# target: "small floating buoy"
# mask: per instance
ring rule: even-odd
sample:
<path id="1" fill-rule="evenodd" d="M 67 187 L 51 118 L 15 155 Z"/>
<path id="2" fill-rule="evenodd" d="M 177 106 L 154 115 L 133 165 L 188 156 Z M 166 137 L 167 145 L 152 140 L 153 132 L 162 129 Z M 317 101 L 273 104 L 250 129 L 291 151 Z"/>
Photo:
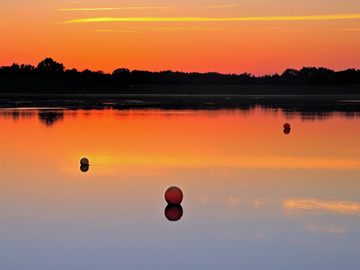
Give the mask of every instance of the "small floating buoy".
<path id="1" fill-rule="evenodd" d="M 179 187 L 174 186 L 172 186 L 168 188 L 165 193 L 165 200 L 166 200 L 168 204 L 177 205 L 178 205 L 182 202 L 183 198 L 183 194 Z"/>
<path id="2" fill-rule="evenodd" d="M 83 157 L 80 161 L 80 165 L 82 166 L 86 165 L 84 166 L 89 166 L 89 160 L 85 157 Z"/>
<path id="3" fill-rule="evenodd" d="M 284 134 L 288 135 L 290 133 L 290 129 L 284 129 L 283 132 Z"/>
<path id="4" fill-rule="evenodd" d="M 288 123 L 286 123 L 283 125 L 284 129 L 290 129 L 290 124 Z"/>

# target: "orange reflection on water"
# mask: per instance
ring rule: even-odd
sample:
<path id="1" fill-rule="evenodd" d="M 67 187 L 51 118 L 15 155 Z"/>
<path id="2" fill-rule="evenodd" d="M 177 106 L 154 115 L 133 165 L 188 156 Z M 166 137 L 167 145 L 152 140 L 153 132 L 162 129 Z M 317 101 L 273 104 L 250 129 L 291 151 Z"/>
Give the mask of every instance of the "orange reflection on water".
<path id="1" fill-rule="evenodd" d="M 322 225 L 308 224 L 306 225 L 306 229 L 307 231 L 318 232 L 335 233 L 343 234 L 346 233 L 346 229 L 343 227 L 336 226 L 330 225 Z"/>
<path id="2" fill-rule="evenodd" d="M 97 170 L 103 174 L 112 174 L 114 166 L 120 165 L 129 167 L 135 164 L 140 166 L 153 167 L 159 166 L 164 167 L 200 167 L 204 168 L 214 166 L 241 168 L 253 168 L 278 169 L 285 168 L 302 169 L 306 168 L 327 169 L 336 169 L 340 170 L 351 169 L 360 169 L 360 164 L 358 160 L 354 159 L 341 159 L 333 158 L 329 159 L 311 158 L 313 157 L 305 158 L 270 156 L 248 156 L 244 157 L 234 156 L 213 156 L 191 155 L 191 152 L 187 157 L 183 156 L 173 156 L 169 155 L 159 156 L 152 156 L 144 157 L 136 155 L 125 155 L 120 154 L 116 156 L 107 156 L 101 153 L 95 152 L 91 154 L 93 160 L 102 165 Z"/>
<path id="3" fill-rule="evenodd" d="M 165 168 L 207 168 L 216 166 L 221 167 L 263 169 L 313 169 L 356 170 L 360 169 L 359 152 L 360 144 L 358 138 L 360 127 L 353 119 L 348 120 L 336 115 L 330 121 L 303 121 L 299 118 L 291 118 L 292 132 L 286 137 L 283 133 L 283 123 L 289 120 L 278 111 L 268 111 L 258 108 L 247 111 L 237 110 L 209 111 L 184 111 L 130 110 L 118 111 L 112 110 L 67 112 L 46 114 L 36 110 L 31 111 L 31 117 L 23 117 L 24 112 L 4 114 L 0 118 L 0 123 L 3 128 L 0 153 L 6 153 L 4 162 L 10 159 L 21 160 L 22 164 L 37 163 L 56 165 L 59 171 L 74 174 L 78 174 L 78 166 L 74 166 L 82 156 L 88 156 L 92 165 L 91 174 L 99 175 L 116 175 L 121 167 L 121 172 L 138 171 L 137 167 L 152 169 Z"/>
<path id="4" fill-rule="evenodd" d="M 285 200 L 282 204 L 283 209 L 288 210 L 294 211 L 303 210 L 311 210 L 329 212 L 334 212 L 344 214 L 360 215 L 360 204 L 356 202 L 346 201 L 327 201 L 319 200 L 312 198 L 299 198 L 297 199 L 291 199 Z"/>

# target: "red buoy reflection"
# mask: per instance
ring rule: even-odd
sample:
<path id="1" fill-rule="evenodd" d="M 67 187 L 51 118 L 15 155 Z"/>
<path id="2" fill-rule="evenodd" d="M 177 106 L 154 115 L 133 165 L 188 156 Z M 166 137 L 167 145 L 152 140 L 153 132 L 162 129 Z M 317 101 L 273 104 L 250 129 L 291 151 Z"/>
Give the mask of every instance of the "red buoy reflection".
<path id="1" fill-rule="evenodd" d="M 165 212 L 165 217 L 170 221 L 176 221 L 180 220 L 183 214 L 183 209 L 181 205 L 175 205 L 169 204 L 165 209 L 164 214 Z"/>
<path id="2" fill-rule="evenodd" d="M 81 165 L 80 168 L 81 172 L 85 173 L 86 172 L 89 170 L 89 165 Z"/>
<path id="3" fill-rule="evenodd" d="M 290 133 L 290 129 L 284 129 L 283 132 L 284 134 L 288 135 Z"/>

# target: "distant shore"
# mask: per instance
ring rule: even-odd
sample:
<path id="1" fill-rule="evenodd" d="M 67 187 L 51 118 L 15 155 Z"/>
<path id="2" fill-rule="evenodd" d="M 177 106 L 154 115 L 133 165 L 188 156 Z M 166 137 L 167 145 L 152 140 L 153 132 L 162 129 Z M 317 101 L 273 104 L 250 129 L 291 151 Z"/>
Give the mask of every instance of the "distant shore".
<path id="1" fill-rule="evenodd" d="M 0 108 L 51 108 L 76 110 L 81 109 L 173 109 L 177 110 L 186 109 L 196 110 L 237 109 L 247 110 L 259 106 L 265 108 L 318 114 L 337 111 L 342 112 L 356 113 L 360 111 L 360 70 L 350 69 L 342 71 L 335 71 L 320 67 L 304 67 L 300 70 L 288 69 L 281 74 L 257 76 L 248 73 L 238 74 L 222 74 L 214 72 L 202 73 L 193 72 L 189 73 L 168 71 L 153 72 L 121 68 L 114 70 L 110 75 L 99 71 L 65 69 L 64 65 L 47 57 L 36 66 L 21 64 L 0 67 Z"/>
<path id="2" fill-rule="evenodd" d="M 313 95 L 324 94 L 360 94 L 360 70 L 352 68 L 341 71 L 336 71 L 322 67 L 304 67 L 299 70 L 288 68 L 281 74 L 276 74 L 256 76 L 249 73 L 235 74 L 223 74 L 215 72 L 208 72 L 204 73 L 173 71 L 168 70 L 162 71 L 130 70 L 126 68 L 119 68 L 110 73 L 105 73 L 101 71 L 66 69 L 63 64 L 55 61 L 51 58 L 46 58 L 36 66 L 13 63 L 13 66 L 0 66 L 0 93 L 7 94 L 116 94 L 169 94 L 176 95 L 189 94 L 218 95 L 262 95 L 266 94 L 279 95 L 309 94 Z"/>

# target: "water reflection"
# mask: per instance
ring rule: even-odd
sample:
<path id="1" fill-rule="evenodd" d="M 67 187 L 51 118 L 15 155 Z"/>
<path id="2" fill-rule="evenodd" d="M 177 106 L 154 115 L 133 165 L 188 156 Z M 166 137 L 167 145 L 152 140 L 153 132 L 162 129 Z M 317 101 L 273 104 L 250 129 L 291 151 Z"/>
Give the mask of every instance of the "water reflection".
<path id="1" fill-rule="evenodd" d="M 346 232 L 346 228 L 342 226 L 326 225 L 311 224 L 307 224 L 305 229 L 308 231 L 314 232 L 327 233 L 345 234 Z"/>
<path id="2" fill-rule="evenodd" d="M 12 117 L 14 121 L 18 120 L 20 117 L 20 113 L 17 111 L 13 111 L 12 113 Z"/>
<path id="3" fill-rule="evenodd" d="M 63 109 L 50 109 L 53 108 L 67 108 L 66 115 L 76 114 L 78 110 L 82 110 L 82 113 L 94 109 L 99 110 L 114 110 L 123 115 L 128 113 L 129 110 L 147 109 L 170 110 L 176 111 L 187 110 L 197 111 L 201 110 L 210 112 L 220 110 L 228 110 L 229 113 L 238 111 L 245 115 L 251 115 L 252 111 L 259 109 L 259 108 L 274 115 L 281 114 L 287 119 L 301 118 L 304 121 L 313 121 L 330 119 L 335 116 L 340 116 L 346 118 L 353 118 L 360 117 L 360 102 L 346 102 L 335 97 L 327 96 L 322 97 L 300 96 L 295 98 L 287 96 L 274 97 L 265 95 L 261 96 L 238 96 L 224 97 L 195 95 L 191 96 L 146 96 L 126 97 L 120 98 L 113 100 L 104 99 L 84 100 L 80 103 L 75 100 L 55 100 L 49 103 L 47 100 L 29 101 L 22 103 L 22 100 L 8 100 L 0 105 L 4 108 L 11 108 L 6 110 L 0 110 L 0 117 L 11 117 L 14 121 L 28 117 L 33 117 L 36 113 L 40 121 L 47 126 L 51 126 L 63 119 L 64 115 Z M 20 110 L 15 107 L 22 107 Z M 40 107 L 33 107 L 37 105 Z"/>
<path id="4" fill-rule="evenodd" d="M 21 110 L 17 109 L 16 110 L 12 109 L 2 110 L 0 108 L 0 118 L 6 118 L 4 119 L 10 118 L 14 120 L 14 121 L 22 119 L 21 120 L 31 119 L 37 115 L 37 112 L 33 110 L 29 109 L 25 109 Z"/>
<path id="5" fill-rule="evenodd" d="M 283 132 L 286 136 L 287 135 L 290 133 L 290 129 L 284 129 Z"/>
<path id="6" fill-rule="evenodd" d="M 64 117 L 64 113 L 61 111 L 39 111 L 38 115 L 40 122 L 41 122 L 47 126 L 51 126 L 55 123 L 61 120 L 63 120 Z"/>
<path id="7" fill-rule="evenodd" d="M 81 172 L 85 173 L 86 172 L 89 170 L 89 165 L 81 165 L 80 168 Z"/>
<path id="8" fill-rule="evenodd" d="M 181 205 L 180 204 L 176 205 L 174 205 L 170 204 L 166 206 L 164 213 L 166 218 L 170 221 L 176 221 L 180 220 L 183 215 L 183 209 Z"/>
<path id="9" fill-rule="evenodd" d="M 294 212 L 295 211 L 302 211 L 323 212 L 343 214 L 360 215 L 360 204 L 356 202 L 340 200 L 332 201 L 328 201 L 320 200 L 312 198 L 296 198 L 290 199 L 284 201 L 282 205 L 283 209 Z"/>
<path id="10" fill-rule="evenodd" d="M 305 121 L 298 115 L 290 121 L 297 131 L 287 138 L 281 131 L 283 123 L 289 121 L 281 109 L 274 111 L 258 107 L 254 110 L 189 111 L 127 110 L 65 111 L 61 124 L 54 124 L 50 130 L 37 117 L 39 111 L 33 111 L 35 117 L 25 118 L 21 109 L 17 122 L 13 121 L 12 113 L 0 111 L 1 138 L 0 143 L 0 230 L 1 266 L 5 269 L 28 269 L 31 261 L 31 269 L 72 269 L 76 265 L 84 269 L 142 269 L 144 265 L 154 269 L 166 269 L 167 257 L 178 263 L 171 266 L 175 270 L 194 268 L 199 269 L 242 269 L 245 264 L 248 269 L 293 270 L 344 269 L 359 269 L 360 227 L 359 179 L 360 165 L 359 118 L 345 118 L 337 113 L 325 121 Z M 163 191 L 175 183 L 186 192 L 186 207 L 164 205 Z M 96 170 L 82 174 L 90 168 L 79 168 L 80 159 L 86 153 L 92 164 L 96 164 Z"/>

